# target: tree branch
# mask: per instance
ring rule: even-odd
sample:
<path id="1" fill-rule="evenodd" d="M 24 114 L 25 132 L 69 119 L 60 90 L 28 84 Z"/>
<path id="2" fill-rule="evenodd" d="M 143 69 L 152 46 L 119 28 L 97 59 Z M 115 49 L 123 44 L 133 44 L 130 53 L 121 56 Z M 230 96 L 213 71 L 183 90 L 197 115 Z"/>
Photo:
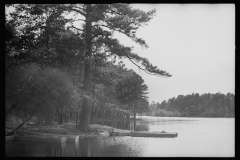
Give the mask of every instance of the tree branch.
<path id="1" fill-rule="evenodd" d="M 103 32 L 99 32 L 101 33 L 98 33 L 91 37 L 92 38 L 88 41 L 91 42 L 92 39 L 100 35 L 103 35 Z"/>
<path id="2" fill-rule="evenodd" d="M 86 9 L 82 8 L 83 7 L 74 6 L 75 8 L 80 9 L 86 12 Z"/>
<path id="3" fill-rule="evenodd" d="M 102 26 L 113 30 L 116 31 L 117 31 L 124 34 L 128 36 L 128 35 L 119 29 L 116 29 L 106 25 L 102 25 L 104 24 L 100 25 L 98 23 L 98 26 Z M 94 26 L 95 26 L 95 25 L 94 24 Z"/>
<path id="4" fill-rule="evenodd" d="M 69 26 L 68 28 L 73 28 L 80 31 L 84 32 L 84 30 L 77 28 L 73 26 Z"/>
<path id="5" fill-rule="evenodd" d="M 130 58 L 126 53 L 126 57 L 135 65 L 140 69 L 147 73 L 148 74 L 153 75 L 157 75 L 155 76 L 161 77 L 157 74 L 155 74 L 150 72 L 145 69 L 142 68 L 133 61 L 132 58 Z"/>
<path id="6" fill-rule="evenodd" d="M 34 114 L 32 114 L 32 115 L 20 124 L 19 126 L 9 133 L 6 135 L 11 135 L 12 134 L 16 131 L 24 125 L 22 124 L 24 124 L 34 116 Z"/>
<path id="7" fill-rule="evenodd" d="M 104 11 L 111 14 L 115 14 L 123 16 L 122 14 L 110 9 L 111 10 L 109 10 Z"/>
<path id="8" fill-rule="evenodd" d="M 86 22 L 86 20 L 82 19 L 74 19 L 74 21 L 82 21 Z"/>
<path id="9" fill-rule="evenodd" d="M 69 7 L 71 8 L 68 8 L 76 12 L 81 14 L 82 15 L 86 17 L 86 14 L 81 11 L 78 10 L 74 8 Z"/>
<path id="10" fill-rule="evenodd" d="M 131 39 L 135 42 L 138 43 L 137 41 L 127 34 L 121 30 L 120 29 L 116 29 L 106 25 L 99 25 L 97 26 L 102 26 L 113 30 L 121 33 L 125 35 Z M 94 24 L 94 26 L 95 26 L 95 25 Z"/>

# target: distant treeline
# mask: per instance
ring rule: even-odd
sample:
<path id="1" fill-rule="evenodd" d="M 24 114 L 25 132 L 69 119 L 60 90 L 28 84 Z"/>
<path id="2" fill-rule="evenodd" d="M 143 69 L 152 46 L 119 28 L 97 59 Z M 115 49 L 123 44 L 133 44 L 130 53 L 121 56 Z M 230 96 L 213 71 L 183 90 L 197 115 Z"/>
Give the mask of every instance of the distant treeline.
<path id="1" fill-rule="evenodd" d="M 179 94 L 177 98 L 174 97 L 169 99 L 168 101 L 164 100 L 161 104 L 153 102 L 149 105 L 149 110 L 148 115 L 151 116 L 173 117 L 235 117 L 235 95 L 231 93 L 229 93 L 225 95 L 221 93 L 217 92 L 219 93 L 213 94 L 207 93 L 200 95 L 198 93 L 190 95 L 191 94 L 184 96 L 185 95 L 180 95 Z"/>

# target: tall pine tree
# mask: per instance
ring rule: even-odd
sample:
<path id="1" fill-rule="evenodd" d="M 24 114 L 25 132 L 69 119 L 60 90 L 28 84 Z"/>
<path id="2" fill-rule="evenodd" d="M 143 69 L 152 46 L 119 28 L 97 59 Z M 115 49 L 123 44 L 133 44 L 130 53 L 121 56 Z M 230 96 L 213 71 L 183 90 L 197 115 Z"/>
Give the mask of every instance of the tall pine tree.
<path id="1" fill-rule="evenodd" d="M 106 57 L 114 57 L 112 58 L 120 57 L 127 58 L 139 68 L 149 74 L 167 77 L 172 77 L 169 73 L 158 69 L 157 67 L 153 65 L 145 58 L 143 58 L 132 52 L 132 48 L 121 45 L 117 39 L 113 38 L 114 31 L 125 35 L 137 43 L 146 48 L 149 47 L 143 39 L 139 38 L 135 34 L 138 28 L 148 23 L 153 17 L 156 9 L 146 12 L 137 9 L 133 9 L 130 4 L 61 4 L 57 5 L 53 5 L 26 5 L 25 9 L 21 4 L 17 9 L 25 13 L 23 14 L 15 14 L 15 17 L 21 18 L 25 14 L 35 14 L 37 18 L 41 21 L 49 11 L 54 11 L 54 14 L 51 14 L 52 22 L 56 19 L 62 18 L 61 15 L 65 15 L 68 13 L 76 15 L 78 17 L 71 16 L 71 18 L 67 18 L 63 23 L 68 22 L 68 29 L 75 31 L 83 38 L 84 42 L 83 47 L 84 45 L 83 53 L 85 57 L 84 70 L 83 90 L 88 94 L 90 94 L 91 87 L 92 67 L 95 58 L 100 58 L 99 54 L 103 55 Z M 88 127 L 90 110 L 90 96 L 86 95 L 84 98 L 82 106 L 82 112 L 80 122 L 82 126 Z M 74 26 L 74 21 L 78 21 L 83 22 L 78 26 Z M 29 16 L 30 20 L 35 16 Z M 36 20 L 32 20 L 34 26 Z M 54 10 L 49 10 L 52 6 Z M 42 11 L 46 11 L 43 15 Z M 45 24 L 47 24 L 46 20 Z"/>
<path id="2" fill-rule="evenodd" d="M 146 59 L 141 57 L 136 54 L 132 53 L 132 48 L 121 45 L 118 40 L 112 37 L 115 31 L 121 33 L 125 35 L 137 43 L 144 47 L 148 47 L 144 40 L 140 38 L 136 37 L 135 33 L 138 28 L 151 20 L 156 10 L 152 10 L 148 12 L 145 12 L 138 9 L 134 9 L 128 4 L 75 4 L 73 5 L 65 5 L 66 9 L 70 12 L 75 12 L 79 14 L 84 18 L 80 20 L 83 22 L 82 28 L 77 28 L 72 25 L 71 27 L 81 32 L 85 38 L 86 50 L 85 72 L 83 84 L 84 85 L 83 89 L 85 92 L 89 92 L 91 88 L 92 65 L 93 53 L 93 48 L 101 48 L 104 54 L 115 57 L 123 57 L 127 58 L 141 69 L 148 73 L 161 76 L 170 77 L 171 75 L 164 71 L 160 70 L 155 66 L 154 66 Z M 82 115 L 80 120 L 82 125 L 87 127 L 89 123 L 90 104 L 90 100 L 86 96 L 83 101 Z"/>

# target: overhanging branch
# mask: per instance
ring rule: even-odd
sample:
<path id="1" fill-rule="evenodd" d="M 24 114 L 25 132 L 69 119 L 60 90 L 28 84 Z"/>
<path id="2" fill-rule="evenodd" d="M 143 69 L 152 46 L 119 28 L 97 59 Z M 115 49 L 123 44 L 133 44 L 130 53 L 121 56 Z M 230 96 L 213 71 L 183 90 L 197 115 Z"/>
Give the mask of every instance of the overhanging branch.
<path id="1" fill-rule="evenodd" d="M 82 15 L 86 17 L 86 14 L 79 10 L 74 8 L 69 8 L 69 9 L 81 14 Z"/>
<path id="2" fill-rule="evenodd" d="M 149 72 L 145 69 L 142 68 L 131 59 L 133 58 L 130 58 L 126 53 L 126 57 L 135 65 L 140 69 L 147 73 L 147 74 L 154 75 L 160 77 L 162 77 L 157 74 Z"/>
<path id="3" fill-rule="evenodd" d="M 113 30 L 121 33 L 125 35 L 130 38 L 137 43 L 137 41 L 124 32 L 119 29 L 116 29 L 106 25 L 99 25 L 97 26 L 102 26 Z"/>

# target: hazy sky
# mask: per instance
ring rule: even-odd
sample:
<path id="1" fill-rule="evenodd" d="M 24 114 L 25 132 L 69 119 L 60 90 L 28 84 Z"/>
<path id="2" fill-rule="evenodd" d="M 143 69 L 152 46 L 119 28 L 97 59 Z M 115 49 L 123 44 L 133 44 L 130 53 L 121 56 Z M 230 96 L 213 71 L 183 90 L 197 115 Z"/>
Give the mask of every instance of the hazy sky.
<path id="1" fill-rule="evenodd" d="M 215 93 L 220 92 L 224 94 L 229 93 L 235 93 L 235 4 L 133 4 L 134 8 L 138 8 L 147 11 L 156 8 L 156 16 L 149 22 L 147 26 L 143 27 L 138 30 L 136 35 L 144 39 L 149 46 L 149 49 L 144 49 L 124 36 L 117 34 L 116 36 L 122 44 L 135 47 L 134 52 L 148 59 L 153 64 L 159 67 L 159 69 L 167 72 L 174 76 L 168 78 L 160 78 L 156 76 L 146 74 L 144 71 L 141 71 L 127 60 L 124 60 L 127 68 L 131 68 L 143 77 L 149 89 L 149 101 L 161 102 L 170 98 L 176 97 L 181 94 L 184 95 L 195 93 L 203 94 L 206 93 Z"/>

